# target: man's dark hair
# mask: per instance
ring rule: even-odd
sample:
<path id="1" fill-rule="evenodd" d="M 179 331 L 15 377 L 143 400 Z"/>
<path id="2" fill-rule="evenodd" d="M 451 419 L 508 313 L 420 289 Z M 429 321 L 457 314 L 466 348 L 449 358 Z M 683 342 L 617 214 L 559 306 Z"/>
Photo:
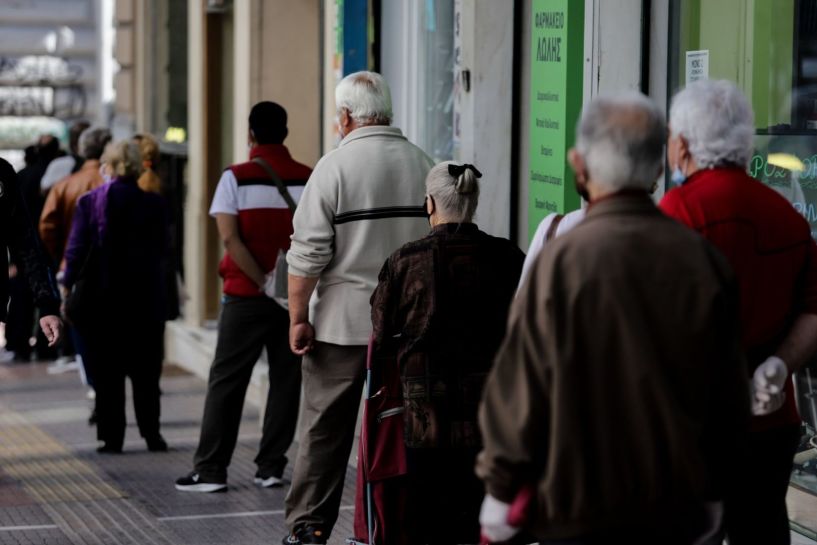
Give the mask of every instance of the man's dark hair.
<path id="1" fill-rule="evenodd" d="M 36 145 L 30 145 L 25 148 L 24 153 L 24 162 L 26 166 L 32 165 L 36 162 L 38 153 L 38 149 Z"/>
<path id="2" fill-rule="evenodd" d="M 47 164 L 55 158 L 60 156 L 60 147 L 58 139 L 52 135 L 48 134 L 44 134 L 39 137 L 37 145 L 37 156 L 39 160 Z"/>
<path id="3" fill-rule="evenodd" d="M 69 130 L 69 150 L 72 155 L 79 155 L 78 146 L 79 138 L 82 133 L 91 126 L 89 122 L 84 120 L 73 123 Z"/>
<path id="4" fill-rule="evenodd" d="M 268 101 L 256 103 L 251 110 L 249 117 L 249 126 L 255 140 L 259 144 L 282 144 L 288 133 L 287 124 L 287 113 L 285 109 L 276 103 Z"/>

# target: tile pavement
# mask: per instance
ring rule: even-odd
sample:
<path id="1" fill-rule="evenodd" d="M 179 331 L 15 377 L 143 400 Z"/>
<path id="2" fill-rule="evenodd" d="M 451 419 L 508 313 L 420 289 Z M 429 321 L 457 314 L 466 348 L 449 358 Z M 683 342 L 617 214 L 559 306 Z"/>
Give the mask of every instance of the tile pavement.
<path id="1" fill-rule="evenodd" d="M 123 455 L 98 455 L 94 429 L 87 425 L 90 404 L 75 372 L 49 376 L 46 364 L 0 366 L 0 544 L 201 544 L 248 545 L 278 543 L 285 533 L 283 510 L 286 488 L 260 489 L 253 484 L 255 450 L 260 436 L 257 407 L 246 406 L 229 478 L 229 492 L 216 494 L 195 494 L 175 491 L 173 481 L 191 469 L 192 456 L 197 442 L 205 387 L 204 381 L 170 367 L 162 378 L 162 431 L 171 448 L 169 453 L 148 453 L 135 427 L 132 408 L 128 407 L 128 431 Z M 351 535 L 355 472 L 350 467 L 339 520 L 330 543 L 341 544 Z M 284 477 L 290 477 L 291 466 Z"/>
<path id="2" fill-rule="evenodd" d="M 189 470 L 197 441 L 206 383 L 176 368 L 167 368 L 162 380 L 162 431 L 172 449 L 167 453 L 148 453 L 135 427 L 132 408 L 128 406 L 128 427 L 124 455 L 98 455 L 93 427 L 87 425 L 90 404 L 75 372 L 49 376 L 46 364 L 0 365 L 0 545 L 51 545 L 178 544 L 237 545 L 278 544 L 284 533 L 283 501 L 286 489 L 259 489 L 253 485 L 255 447 L 260 437 L 257 408 L 246 405 L 238 443 L 230 469 L 229 492 L 214 495 L 176 492 L 172 481 Z M 340 545 L 351 535 L 355 471 L 348 469 L 340 516 L 330 543 Z M 814 541 L 792 534 L 793 545 L 816 545 Z"/>

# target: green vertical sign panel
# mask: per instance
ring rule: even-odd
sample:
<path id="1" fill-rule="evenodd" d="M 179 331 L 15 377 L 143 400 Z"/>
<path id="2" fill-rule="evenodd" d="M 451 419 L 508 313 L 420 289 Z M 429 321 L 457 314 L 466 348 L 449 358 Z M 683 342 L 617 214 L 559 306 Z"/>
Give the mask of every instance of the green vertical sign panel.
<path id="1" fill-rule="evenodd" d="M 532 0 L 531 28 L 530 105 L 529 134 L 529 198 L 528 211 L 530 240 L 541 220 L 550 213 L 564 213 L 580 208 L 580 199 L 574 190 L 573 174 L 566 161 L 567 150 L 574 144 L 575 126 L 581 109 L 583 89 L 584 0 Z"/>

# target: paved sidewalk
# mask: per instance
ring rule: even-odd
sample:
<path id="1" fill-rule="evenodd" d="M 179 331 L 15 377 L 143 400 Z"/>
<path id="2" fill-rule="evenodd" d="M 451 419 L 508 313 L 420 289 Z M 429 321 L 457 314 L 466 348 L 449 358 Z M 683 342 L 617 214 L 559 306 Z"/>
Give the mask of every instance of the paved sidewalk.
<path id="1" fill-rule="evenodd" d="M 260 434 L 257 408 L 246 406 L 239 441 L 231 466 L 228 493 L 204 494 L 177 492 L 173 485 L 175 478 L 189 471 L 198 437 L 205 382 L 174 367 L 167 368 L 162 380 L 162 431 L 171 448 L 169 453 L 148 453 L 135 427 L 132 409 L 128 406 L 128 426 L 124 455 L 101 455 L 96 452 L 95 430 L 87 425 L 90 406 L 76 372 L 49 376 L 46 364 L 34 364 L 0 366 L 0 544 L 201 544 L 250 545 L 279 543 L 285 533 L 282 503 L 287 489 L 259 489 L 251 482 L 256 469 L 252 461 Z M 343 507 L 331 543 L 341 545 L 351 535 L 355 472 L 350 469 L 342 503 Z"/>
<path id="2" fill-rule="evenodd" d="M 246 405 L 238 445 L 230 469 L 229 492 L 212 494 L 183 493 L 175 490 L 173 480 L 191 469 L 192 456 L 197 442 L 205 387 L 205 382 L 174 367 L 166 367 L 162 380 L 162 431 L 172 450 L 167 453 L 148 453 L 135 427 L 132 409 L 128 407 L 129 426 L 123 455 L 97 455 L 94 429 L 87 425 L 90 406 L 76 372 L 49 376 L 45 363 L 20 365 L 0 365 L 0 544 L 80 545 L 148 544 L 277 545 L 284 535 L 283 504 L 286 489 L 259 489 L 253 485 L 255 448 L 260 437 L 257 408 Z M 348 472 L 340 517 L 330 544 L 343 544 L 352 533 L 352 509 L 354 494 L 354 470 Z M 816 544 L 812 541 L 793 534 L 793 545 Z"/>

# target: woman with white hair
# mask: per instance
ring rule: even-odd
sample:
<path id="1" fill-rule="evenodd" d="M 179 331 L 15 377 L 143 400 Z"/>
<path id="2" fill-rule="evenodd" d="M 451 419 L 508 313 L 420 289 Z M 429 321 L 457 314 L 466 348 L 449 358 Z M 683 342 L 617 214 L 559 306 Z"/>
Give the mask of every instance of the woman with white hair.
<path id="1" fill-rule="evenodd" d="M 680 186 L 667 193 L 660 206 L 666 214 L 699 232 L 724 254 L 737 276 L 740 292 L 742 346 L 746 354 L 752 388 L 752 419 L 747 445 L 736 446 L 736 456 L 729 466 L 734 473 L 720 476 L 728 484 L 724 510 L 725 531 L 731 545 L 758 543 L 769 545 L 790 543 L 785 499 L 793 460 L 798 445 L 800 424 L 790 375 L 810 359 L 817 350 L 817 251 L 808 224 L 780 194 L 749 176 L 746 169 L 753 152 L 754 123 L 751 106 L 733 82 L 707 80 L 691 84 L 676 95 L 671 104 L 668 156 L 673 182 Z"/>
<path id="2" fill-rule="evenodd" d="M 422 239 L 408 243 L 391 255 L 380 272 L 378 285 L 372 297 L 372 317 L 374 336 L 373 361 L 383 361 L 384 357 L 398 366 L 402 384 L 408 477 L 403 529 L 394 533 L 407 536 L 409 543 L 477 543 L 479 539 L 479 509 L 483 493 L 481 484 L 473 472 L 476 454 L 482 446 L 477 423 L 477 409 L 486 375 L 505 332 L 507 315 L 520 274 L 524 255 L 511 241 L 482 233 L 473 221 L 478 202 L 480 173 L 474 165 L 445 162 L 434 166 L 427 176 L 425 205 L 432 231 Z"/>
<path id="3" fill-rule="evenodd" d="M 70 294 L 66 302 L 66 313 L 84 339 L 86 358 L 94 373 L 96 394 L 97 436 L 103 443 L 97 451 L 107 453 L 121 453 L 125 436 L 125 377 L 131 377 L 134 407 L 139 430 L 150 451 L 164 451 L 168 448 L 159 431 L 160 400 L 159 381 L 163 357 L 163 342 L 165 311 L 163 270 L 168 234 L 164 205 L 161 196 L 141 191 L 136 182 L 142 170 L 142 158 L 136 143 L 127 140 L 108 145 L 102 159 L 108 183 L 79 198 L 65 255 L 64 283 Z"/>

